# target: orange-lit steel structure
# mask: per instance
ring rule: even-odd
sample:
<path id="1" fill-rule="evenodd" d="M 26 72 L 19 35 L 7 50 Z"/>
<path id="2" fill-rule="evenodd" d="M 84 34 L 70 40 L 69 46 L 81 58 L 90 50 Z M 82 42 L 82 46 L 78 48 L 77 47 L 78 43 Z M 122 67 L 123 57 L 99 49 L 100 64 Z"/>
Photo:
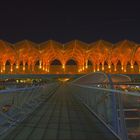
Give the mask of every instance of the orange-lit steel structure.
<path id="1" fill-rule="evenodd" d="M 134 42 L 126 40 L 113 44 L 109 42 L 102 40 L 88 44 L 78 40 L 76 40 L 63 44 L 52 40 L 39 44 L 37 44 L 31 41 L 25 40 L 14 44 L 1 40 L 0 41 L 0 72 L 4 74 L 5 73 L 43 73 L 84 73 L 94 71 L 103 71 L 113 73 L 140 73 L 140 45 Z M 51 65 L 54 60 L 59 60 L 61 65 L 56 65 L 58 66 Z M 69 60 L 74 60 L 76 64 L 75 66 L 71 65 L 67 65 Z"/>

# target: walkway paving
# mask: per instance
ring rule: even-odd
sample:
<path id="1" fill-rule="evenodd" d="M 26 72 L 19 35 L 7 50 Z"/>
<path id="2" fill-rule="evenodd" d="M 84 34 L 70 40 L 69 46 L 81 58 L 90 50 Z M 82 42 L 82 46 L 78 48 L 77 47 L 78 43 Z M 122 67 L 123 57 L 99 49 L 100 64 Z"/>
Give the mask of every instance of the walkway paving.
<path id="1" fill-rule="evenodd" d="M 20 124 L 11 132 L 3 139 L 6 140 L 57 140 L 117 140 L 113 135 L 109 133 L 109 131 L 105 129 L 95 117 L 93 117 L 91 113 L 81 104 L 71 95 L 68 90 L 66 85 L 62 85 L 57 91 L 49 100 L 45 102 L 38 108 L 24 121 Z"/>

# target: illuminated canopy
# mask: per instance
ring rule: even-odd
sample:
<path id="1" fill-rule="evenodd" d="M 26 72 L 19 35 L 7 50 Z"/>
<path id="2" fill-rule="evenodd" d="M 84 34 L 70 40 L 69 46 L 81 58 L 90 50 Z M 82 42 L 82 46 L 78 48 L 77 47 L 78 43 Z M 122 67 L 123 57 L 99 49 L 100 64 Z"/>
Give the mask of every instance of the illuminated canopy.
<path id="1" fill-rule="evenodd" d="M 88 68 L 88 62 L 89 60 L 92 64 L 92 70 L 95 71 L 104 71 L 105 69 L 105 65 L 107 65 L 107 68 L 111 70 L 111 72 L 113 68 L 114 73 L 118 68 L 117 66 L 120 62 L 122 72 L 127 72 L 127 67 L 129 64 L 132 69 L 137 65 L 138 69 L 139 72 L 140 70 L 140 45 L 134 42 L 128 40 L 124 40 L 119 42 L 115 44 L 102 40 L 97 41 L 90 44 L 77 40 L 74 40 L 70 42 L 63 44 L 56 41 L 50 40 L 49 41 L 38 44 L 28 40 L 24 40 L 16 43 L 14 44 L 9 43 L 6 41 L 0 40 L 0 64 L 1 72 L 5 71 L 5 66 L 8 60 L 11 66 L 11 71 L 13 70 L 12 65 L 16 65 L 17 69 L 22 62 L 23 66 L 28 65 L 28 68 L 34 70 L 34 67 L 38 61 L 39 63 L 39 67 L 44 70 L 49 71 L 49 68 L 53 60 L 59 60 L 65 70 L 66 63 L 71 59 L 75 61 L 78 67 L 79 72 L 83 71 Z"/>

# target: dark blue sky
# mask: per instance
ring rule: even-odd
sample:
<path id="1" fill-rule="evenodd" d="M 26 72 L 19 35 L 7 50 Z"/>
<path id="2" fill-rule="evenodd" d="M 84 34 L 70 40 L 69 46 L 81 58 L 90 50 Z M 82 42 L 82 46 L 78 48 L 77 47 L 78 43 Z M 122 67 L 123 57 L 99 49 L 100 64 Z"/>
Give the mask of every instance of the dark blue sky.
<path id="1" fill-rule="evenodd" d="M 13 43 L 24 39 L 28 39 L 37 42 L 42 42 L 49 39 L 53 39 L 60 42 L 64 43 L 74 39 L 78 39 L 85 42 L 89 43 L 95 41 L 99 39 L 104 39 L 110 41 L 114 43 L 121 40 L 126 39 L 132 40 L 140 43 L 140 5 L 139 0 L 130 0 L 132 1 L 126 0 L 8 0 L 0 0 L 0 37 L 1 39 L 9 41 Z"/>

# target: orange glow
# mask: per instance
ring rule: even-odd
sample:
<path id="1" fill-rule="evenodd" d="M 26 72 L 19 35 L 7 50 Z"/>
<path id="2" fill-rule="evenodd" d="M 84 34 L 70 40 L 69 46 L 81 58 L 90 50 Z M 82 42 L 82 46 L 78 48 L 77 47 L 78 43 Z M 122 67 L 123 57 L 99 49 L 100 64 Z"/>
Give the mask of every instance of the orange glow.
<path id="1" fill-rule="evenodd" d="M 11 68 L 10 71 L 13 72 L 13 68 Z"/>
<path id="2" fill-rule="evenodd" d="M 19 67 L 19 65 L 16 65 L 16 69 L 20 68 Z"/>
<path id="3" fill-rule="evenodd" d="M 80 74 L 81 70 L 81 69 L 79 69 L 78 71 Z"/>
<path id="4" fill-rule="evenodd" d="M 65 69 L 65 65 L 63 63 L 62 68 Z"/>
<path id="5" fill-rule="evenodd" d="M 39 69 L 43 68 L 42 67 L 42 63 L 43 62 L 39 61 Z"/>
<path id="6" fill-rule="evenodd" d="M 41 63 L 39 66 L 39 69 L 43 68 L 42 67 Z"/>
<path id="7" fill-rule="evenodd" d="M 135 68 L 134 67 L 134 65 L 131 65 L 131 69 Z"/>
<path id="8" fill-rule="evenodd" d="M 102 63 L 102 71 L 104 71 L 104 65 Z"/>
<path id="9" fill-rule="evenodd" d="M 25 66 L 23 66 L 23 71 L 25 71 Z"/>
<path id="10" fill-rule="evenodd" d="M 55 72 L 62 73 L 74 73 L 81 72 L 83 73 L 95 71 L 99 71 L 101 70 L 110 73 L 112 69 L 112 65 L 115 73 L 140 73 L 140 69 L 138 65 L 140 65 L 140 45 L 135 43 L 128 40 L 124 40 L 119 42 L 115 44 L 102 40 L 97 41 L 90 44 L 77 40 L 74 40 L 65 44 L 60 43 L 52 40 L 38 44 L 28 40 L 21 41 L 14 44 L 1 40 L 0 41 L 0 72 L 5 74 L 9 72 L 12 73 L 39 73 L 57 73 Z M 56 59 L 59 60 L 61 64 L 61 66 L 57 68 L 52 70 L 51 62 Z M 76 65 L 75 66 L 67 65 L 67 62 L 71 59 L 75 61 Z M 28 65 L 28 69 L 26 70 L 25 64 Z M 88 61 L 90 61 L 92 65 L 88 65 Z M 100 64 L 102 64 L 101 69 Z"/>
<path id="11" fill-rule="evenodd" d="M 70 79 L 68 78 L 59 78 L 58 80 L 64 82 L 66 82 Z"/>
<path id="12" fill-rule="evenodd" d="M 5 67 L 5 63 L 3 66 L 3 70 L 4 72 L 6 68 Z"/>
<path id="13" fill-rule="evenodd" d="M 117 70 L 117 68 L 115 66 L 114 69 L 115 73 Z"/>

